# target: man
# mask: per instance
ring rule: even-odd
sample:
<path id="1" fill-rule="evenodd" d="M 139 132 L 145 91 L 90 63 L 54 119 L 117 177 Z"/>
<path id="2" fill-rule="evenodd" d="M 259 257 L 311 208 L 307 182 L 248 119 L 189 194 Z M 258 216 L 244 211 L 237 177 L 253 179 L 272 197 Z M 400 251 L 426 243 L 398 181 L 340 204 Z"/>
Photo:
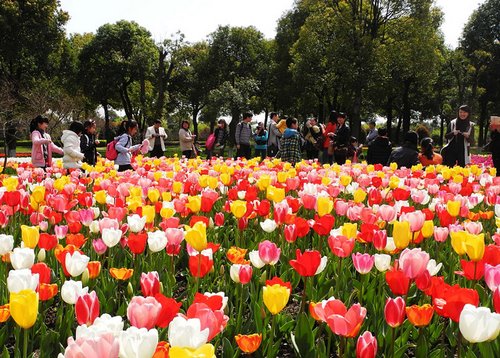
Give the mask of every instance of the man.
<path id="1" fill-rule="evenodd" d="M 377 137 L 379 135 L 377 130 L 375 121 L 371 121 L 368 123 L 369 127 L 369 131 L 366 137 L 366 143 L 369 147 Z"/>
<path id="2" fill-rule="evenodd" d="M 165 146 L 165 141 L 167 137 L 165 130 L 161 125 L 161 121 L 157 118 L 154 122 L 153 126 L 147 128 L 145 137 L 149 142 L 150 156 L 158 158 L 164 156 Z"/>
<path id="3" fill-rule="evenodd" d="M 392 151 L 387 163 L 388 167 L 392 162 L 397 163 L 398 167 L 399 168 L 403 167 L 410 168 L 414 165 L 416 165 L 419 163 L 418 152 L 417 145 L 418 147 L 418 135 L 415 131 L 410 131 L 405 134 L 404 138 L 404 142 L 402 146 Z"/>
<path id="4" fill-rule="evenodd" d="M 290 163 L 293 165 L 301 161 L 301 152 L 302 142 L 300 134 L 297 130 L 298 126 L 298 121 L 294 118 L 287 118 L 286 122 L 287 128 L 283 134 L 281 141 L 280 149 L 276 156 L 282 160 Z"/>
<path id="5" fill-rule="evenodd" d="M 236 125 L 235 139 L 237 150 L 235 161 L 239 157 L 249 159 L 251 158 L 251 152 L 250 139 L 252 136 L 252 132 L 250 124 L 252 120 L 253 114 L 251 113 L 244 113 L 242 121 Z"/>
<path id="6" fill-rule="evenodd" d="M 392 150 L 392 145 L 387 136 L 387 128 L 380 128 L 378 132 L 378 136 L 373 140 L 368 148 L 367 157 L 367 164 L 379 164 L 386 165 L 391 154 Z"/>
<path id="7" fill-rule="evenodd" d="M 268 157 L 274 157 L 278 151 L 280 147 L 280 139 L 282 136 L 282 132 L 278 129 L 277 124 L 280 120 L 278 114 L 274 112 L 270 114 L 270 122 L 268 132 Z"/>

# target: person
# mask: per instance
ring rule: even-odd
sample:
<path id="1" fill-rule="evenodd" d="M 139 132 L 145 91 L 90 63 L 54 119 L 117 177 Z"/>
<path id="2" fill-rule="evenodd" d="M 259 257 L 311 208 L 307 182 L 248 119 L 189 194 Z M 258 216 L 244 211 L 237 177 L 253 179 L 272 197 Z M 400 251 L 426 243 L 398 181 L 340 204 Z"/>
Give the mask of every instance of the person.
<path id="1" fill-rule="evenodd" d="M 280 147 L 280 140 L 282 136 L 282 132 L 278 129 L 277 124 L 280 120 L 278 114 L 274 112 L 270 114 L 270 123 L 268 129 L 268 151 L 267 155 L 274 158 Z"/>
<path id="2" fill-rule="evenodd" d="M 378 131 L 378 136 L 373 140 L 372 144 L 368 147 L 367 156 L 367 164 L 379 164 L 386 165 L 391 154 L 392 150 L 392 145 L 390 141 L 387 136 L 387 128 L 380 128 Z"/>
<path id="3" fill-rule="evenodd" d="M 500 117 L 493 117 L 490 123 L 490 140 L 486 147 L 488 151 L 492 154 L 493 165 L 496 169 L 496 176 L 500 176 Z"/>
<path id="4" fill-rule="evenodd" d="M 291 117 L 286 119 L 287 128 L 284 132 L 281 141 L 280 148 L 275 158 L 279 158 L 283 161 L 289 162 L 293 165 L 301 161 L 301 150 L 302 142 L 300 134 L 297 130 L 298 126 L 298 122 L 297 119 Z"/>
<path id="5" fill-rule="evenodd" d="M 242 121 L 237 124 L 235 134 L 235 141 L 237 149 L 235 160 L 239 157 L 243 158 L 251 159 L 251 153 L 250 140 L 252 133 L 250 123 L 252 119 L 253 115 L 252 113 L 244 113 Z"/>
<path id="6" fill-rule="evenodd" d="M 322 164 L 333 164 L 333 143 L 332 139 L 334 134 L 336 130 L 337 122 L 337 115 L 338 115 L 336 111 L 332 111 L 329 116 L 329 120 L 323 132 L 323 138 L 324 136 L 323 144 L 322 153 L 323 151 L 322 160 Z"/>
<path id="7" fill-rule="evenodd" d="M 10 157 L 16 157 L 17 139 L 17 128 L 18 124 L 14 121 L 12 120 L 8 122 L 6 130 L 5 135 L 7 150 L 7 156 Z"/>
<path id="8" fill-rule="evenodd" d="M 83 123 L 84 129 L 83 135 L 80 138 L 80 149 L 84 156 L 83 161 L 88 164 L 94 166 L 97 161 L 97 146 L 100 142 L 96 137 L 96 122 L 93 120 L 88 120 Z"/>
<path id="9" fill-rule="evenodd" d="M 418 146 L 418 137 L 417 133 L 413 131 L 410 131 L 405 134 L 404 138 L 404 142 L 402 146 L 392 151 L 387 163 L 389 165 L 394 162 L 400 167 L 404 167 L 408 168 L 419 163 L 417 144 Z"/>
<path id="10" fill-rule="evenodd" d="M 213 154 L 218 157 L 223 157 L 227 139 L 228 137 L 227 122 L 223 119 L 219 119 L 217 127 L 214 132 L 215 140 L 212 148 L 207 151 L 207 159 L 211 159 Z"/>
<path id="11" fill-rule="evenodd" d="M 421 140 L 420 144 L 421 148 L 421 152 L 419 156 L 420 163 L 425 166 L 442 164 L 443 160 L 442 156 L 439 154 L 434 152 L 433 142 L 431 138 L 427 137 Z"/>
<path id="12" fill-rule="evenodd" d="M 335 162 L 341 165 L 345 164 L 348 154 L 349 147 L 350 141 L 350 131 L 349 127 L 345 124 L 346 118 L 346 113 L 339 113 L 337 117 L 337 125 L 336 130 L 333 136 L 334 156 Z"/>
<path id="13" fill-rule="evenodd" d="M 368 122 L 369 129 L 368 133 L 366 137 L 366 142 L 367 146 L 370 146 L 377 137 L 378 136 L 378 132 L 376 128 L 376 122 L 372 120 Z"/>
<path id="14" fill-rule="evenodd" d="M 457 165 L 462 166 L 462 167 L 470 163 L 470 146 L 473 142 L 474 136 L 474 128 L 473 124 L 470 120 L 471 115 L 471 111 L 470 107 L 466 105 L 462 105 L 459 109 L 457 118 L 453 119 L 448 126 L 446 135 L 447 143 L 443 148 L 441 152 L 444 164 L 450 167 Z"/>
<path id="15" fill-rule="evenodd" d="M 33 166 L 45 169 L 52 165 L 52 154 L 55 153 L 63 155 L 63 149 L 54 144 L 49 134 L 46 132 L 49 124 L 48 118 L 39 115 L 31 121 L 30 128 L 32 144 L 32 162 Z"/>
<path id="16" fill-rule="evenodd" d="M 264 159 L 266 158 L 267 150 L 268 133 L 265 128 L 263 123 L 259 122 L 255 132 L 254 134 L 255 148 L 255 156 Z"/>
<path id="17" fill-rule="evenodd" d="M 70 169 L 81 168 L 82 162 L 84 155 L 81 151 L 81 147 L 80 138 L 84 130 L 84 126 L 81 122 L 77 121 L 73 121 L 67 130 L 63 130 L 61 141 L 63 145 L 63 168 Z"/>
<path id="18" fill-rule="evenodd" d="M 121 123 L 119 130 L 120 134 L 114 139 L 117 140 L 115 147 L 118 153 L 117 159 L 113 162 L 119 166 L 117 171 L 122 172 L 128 170 L 133 170 L 131 163 L 132 158 L 132 154 L 138 153 L 141 148 L 148 147 L 149 143 L 146 139 L 142 144 L 132 145 L 133 143 L 132 137 L 138 132 L 138 123 L 134 120 L 126 120 Z"/>
<path id="19" fill-rule="evenodd" d="M 350 138 L 350 142 L 348 152 L 348 159 L 353 163 L 358 163 L 360 157 L 362 153 L 363 146 L 359 144 L 358 139 L 353 136 Z"/>
<path id="20" fill-rule="evenodd" d="M 155 119 L 153 125 L 147 128 L 145 138 L 149 141 L 150 157 L 155 157 L 159 158 L 164 156 L 165 148 L 165 141 L 167 137 L 166 130 L 161 126 L 161 122 L 159 119 Z"/>
<path id="21" fill-rule="evenodd" d="M 183 120 L 181 123 L 181 126 L 179 130 L 179 137 L 180 147 L 182 154 L 186 159 L 190 159 L 191 157 L 196 156 L 193 149 L 194 147 L 194 142 L 197 135 L 193 135 L 189 129 L 191 123 L 187 120 Z"/>
<path id="22" fill-rule="evenodd" d="M 307 159 L 317 159 L 319 156 L 319 150 L 323 150 L 323 143 L 324 139 L 323 134 L 323 130 L 322 126 L 318 123 L 316 118 L 310 118 L 306 123 L 304 127 L 305 150 L 306 150 Z"/>

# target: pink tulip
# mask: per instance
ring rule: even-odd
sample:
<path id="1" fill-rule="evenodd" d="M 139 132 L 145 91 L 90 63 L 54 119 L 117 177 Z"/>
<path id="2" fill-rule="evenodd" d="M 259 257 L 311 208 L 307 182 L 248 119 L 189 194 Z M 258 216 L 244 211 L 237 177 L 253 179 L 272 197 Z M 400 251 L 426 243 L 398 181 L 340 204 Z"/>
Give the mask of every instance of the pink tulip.
<path id="1" fill-rule="evenodd" d="M 184 238 L 184 232 L 182 229 L 172 228 L 168 228 L 165 230 L 165 234 L 167 239 L 168 244 L 174 246 L 179 246 L 183 240 Z"/>
<path id="2" fill-rule="evenodd" d="M 483 231 L 483 227 L 481 222 L 464 222 L 463 225 L 466 231 L 474 235 L 478 235 Z"/>
<path id="3" fill-rule="evenodd" d="M 417 212 L 412 212 L 404 214 L 401 215 L 400 220 L 401 221 L 406 221 L 410 223 L 410 229 L 412 232 L 416 232 L 420 230 L 421 230 L 425 221 L 425 214 L 420 211 L 415 211 Z"/>
<path id="4" fill-rule="evenodd" d="M 500 264 L 493 266 L 489 264 L 486 263 L 484 267 L 484 279 L 489 289 L 493 292 L 497 290 L 500 286 Z"/>
<path id="5" fill-rule="evenodd" d="M 120 228 L 119 223 L 116 219 L 104 218 L 100 220 L 99 221 L 99 231 L 102 233 L 103 230 L 106 229 L 115 229 L 115 230 Z"/>
<path id="6" fill-rule="evenodd" d="M 54 233 L 59 240 L 65 238 L 67 234 L 68 230 L 68 226 L 66 225 L 55 225 L 54 228 Z"/>
<path id="7" fill-rule="evenodd" d="M 328 300 L 324 300 L 313 305 L 311 303 L 311 308 L 313 315 L 317 319 L 321 321 L 326 322 L 326 318 L 336 313 L 345 309 L 345 306 L 342 301 L 338 300 L 331 296 Z"/>
<path id="8" fill-rule="evenodd" d="M 252 266 L 249 265 L 233 264 L 230 269 L 230 275 L 232 280 L 237 283 L 245 284 L 249 283 L 252 277 L 252 275 L 253 271 Z"/>
<path id="9" fill-rule="evenodd" d="M 391 222 L 395 220 L 396 218 L 396 210 L 393 206 L 385 205 L 381 205 L 378 210 L 378 214 L 381 220 L 383 220 L 387 222 Z"/>
<path id="10" fill-rule="evenodd" d="M 356 348 L 356 358 L 372 358 L 376 357 L 377 350 L 378 346 L 376 337 L 372 335 L 372 333 L 366 330 L 363 334 L 358 337 Z"/>
<path id="11" fill-rule="evenodd" d="M 159 276 L 158 272 L 154 271 L 146 273 L 141 273 L 140 286 L 141 284 L 141 290 L 144 296 L 154 296 L 158 293 L 160 292 L 160 285 Z"/>
<path id="12" fill-rule="evenodd" d="M 354 304 L 348 311 L 342 302 L 339 302 L 342 304 L 337 304 L 332 314 L 326 317 L 326 321 L 332 332 L 338 335 L 351 338 L 357 335 L 361 327 L 362 322 L 366 316 L 367 310 L 359 304 Z"/>
<path id="13" fill-rule="evenodd" d="M 372 255 L 365 253 L 364 255 L 358 252 L 354 254 L 352 254 L 352 258 L 355 269 L 361 274 L 366 274 L 370 272 L 374 264 L 374 258 Z"/>
<path id="14" fill-rule="evenodd" d="M 81 337 L 76 340 L 71 337 L 68 338 L 68 345 L 64 353 L 64 358 L 77 358 L 86 357 L 88 358 L 99 357 L 118 358 L 120 349 L 119 344 L 119 340 L 115 338 L 112 333 L 104 333 L 90 337 Z"/>
<path id="15" fill-rule="evenodd" d="M 159 314 L 162 308 L 161 304 L 153 297 L 134 296 L 130 302 L 127 308 L 127 316 L 130 323 L 133 326 L 140 328 L 152 329 L 155 325 Z"/>
<path id="16" fill-rule="evenodd" d="M 415 190 L 417 191 L 412 191 L 411 196 L 412 199 L 415 203 L 420 204 L 424 203 L 429 197 L 428 193 L 424 190 Z"/>
<path id="17" fill-rule="evenodd" d="M 287 202 L 285 201 L 284 201 L 280 203 L 276 203 L 274 206 L 274 213 L 273 218 L 276 223 L 278 226 L 284 223 L 289 210 L 289 206 Z"/>
<path id="18" fill-rule="evenodd" d="M 79 215 L 81 223 L 85 226 L 89 226 L 93 220 L 94 218 L 94 211 L 91 209 L 82 209 L 79 211 Z"/>
<path id="19" fill-rule="evenodd" d="M 259 244 L 258 251 L 260 259 L 266 264 L 273 265 L 275 265 L 278 261 L 280 257 L 281 251 L 281 249 L 277 247 L 277 245 L 267 240 L 265 240 Z"/>
<path id="20" fill-rule="evenodd" d="M 334 204 L 334 208 L 337 215 L 341 216 L 345 216 L 349 207 L 349 203 L 346 202 L 342 200 L 336 200 Z"/>
<path id="21" fill-rule="evenodd" d="M 309 194 L 305 193 L 300 196 L 303 204 L 304 208 L 310 210 L 314 210 L 316 206 L 316 196 Z"/>
<path id="22" fill-rule="evenodd" d="M 494 291 L 493 296 L 493 305 L 495 312 L 500 314 L 500 287 L 499 287 Z"/>
<path id="23" fill-rule="evenodd" d="M 428 252 L 422 251 L 419 247 L 414 249 L 406 249 L 400 254 L 399 263 L 400 267 L 404 273 L 407 278 L 414 279 L 424 272 L 427 268 L 428 263 L 430 258 Z"/>
<path id="24" fill-rule="evenodd" d="M 447 227 L 435 227 L 434 230 L 434 237 L 435 241 L 440 242 L 445 242 L 449 234 L 449 231 Z"/>
<path id="25" fill-rule="evenodd" d="M 77 298 L 75 305 L 75 312 L 77 320 L 80 325 L 86 324 L 87 325 L 92 325 L 95 319 L 99 316 L 100 310 L 100 303 L 95 291 L 90 292 L 92 293 L 85 293 Z"/>
<path id="26" fill-rule="evenodd" d="M 404 322 L 406 315 L 406 303 L 402 297 L 396 297 L 395 299 L 389 298 L 387 299 L 386 304 L 384 310 L 384 314 L 386 321 L 388 325 L 394 328 L 400 326 Z"/>
<path id="27" fill-rule="evenodd" d="M 352 222 L 360 220 L 361 216 L 361 212 L 363 208 L 362 206 L 350 206 L 348 209 L 346 214 L 349 220 Z"/>
<path id="28" fill-rule="evenodd" d="M 331 235 L 328 239 L 328 244 L 334 255 L 343 258 L 347 257 L 351 254 L 353 249 L 355 245 L 355 239 L 353 238 L 350 239 L 345 236 L 341 235 L 337 236 Z"/>
<path id="29" fill-rule="evenodd" d="M 295 242 L 297 239 L 297 231 L 295 223 L 290 225 L 285 225 L 284 229 L 284 233 L 285 239 L 287 242 Z"/>
<path id="30" fill-rule="evenodd" d="M 209 332 L 207 341 L 211 340 L 224 329 L 227 324 L 228 318 L 229 317 L 225 316 L 222 310 L 213 310 L 207 305 L 203 303 L 195 303 L 190 306 L 186 314 L 187 318 L 190 319 L 197 318 L 200 322 L 202 331 L 208 328 Z"/>
<path id="31" fill-rule="evenodd" d="M 98 255 L 101 255 L 105 253 L 108 247 L 107 246 L 101 238 L 97 239 L 92 241 L 92 245 L 95 251 Z"/>

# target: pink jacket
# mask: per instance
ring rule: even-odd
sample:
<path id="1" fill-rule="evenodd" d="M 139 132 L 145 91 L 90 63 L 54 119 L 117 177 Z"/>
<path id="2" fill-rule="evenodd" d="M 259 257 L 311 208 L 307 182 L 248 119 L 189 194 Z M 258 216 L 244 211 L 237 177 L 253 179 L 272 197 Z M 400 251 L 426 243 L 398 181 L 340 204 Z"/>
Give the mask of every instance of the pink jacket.
<path id="1" fill-rule="evenodd" d="M 38 130 L 36 130 L 31 133 L 32 147 L 32 162 L 33 166 L 38 167 L 44 167 L 52 165 L 52 153 L 54 152 L 63 155 L 63 150 L 54 144 L 51 140 L 50 135 L 46 133 L 42 136 Z M 48 153 L 47 162 L 45 162 L 43 151 L 43 145 L 47 144 Z"/>

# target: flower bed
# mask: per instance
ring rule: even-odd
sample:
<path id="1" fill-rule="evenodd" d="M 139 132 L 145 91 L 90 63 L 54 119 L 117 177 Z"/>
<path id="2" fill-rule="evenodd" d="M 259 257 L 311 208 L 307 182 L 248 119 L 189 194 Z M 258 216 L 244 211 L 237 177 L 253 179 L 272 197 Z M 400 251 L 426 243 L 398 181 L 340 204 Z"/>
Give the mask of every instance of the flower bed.
<path id="1" fill-rule="evenodd" d="M 325 167 L 313 162 L 303 162 L 294 167 L 279 161 L 259 161 L 152 159 L 136 157 L 135 172 L 117 173 L 111 163 L 101 160 L 95 168 L 67 173 L 61 168 L 33 169 L 29 164 L 13 165 L 18 176 L 3 176 L 0 197 L 0 340 L 4 356 L 36 354 L 42 357 L 75 357 L 82 353 L 89 357 L 232 357 L 242 352 L 261 357 L 305 357 L 444 356 L 459 355 L 492 357 L 500 355 L 500 249 L 500 180 L 492 175 L 495 169 L 474 165 L 467 168 L 436 167 L 404 169 L 359 164 Z"/>

